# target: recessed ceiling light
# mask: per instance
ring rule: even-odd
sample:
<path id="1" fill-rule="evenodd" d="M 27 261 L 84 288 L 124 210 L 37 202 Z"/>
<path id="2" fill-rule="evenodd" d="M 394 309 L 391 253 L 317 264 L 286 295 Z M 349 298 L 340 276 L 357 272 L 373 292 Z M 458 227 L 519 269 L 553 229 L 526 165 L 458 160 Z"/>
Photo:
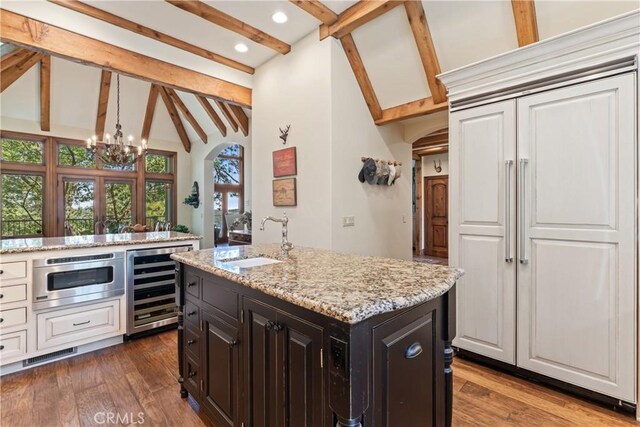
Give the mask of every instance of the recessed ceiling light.
<path id="1" fill-rule="evenodd" d="M 283 12 L 279 12 L 281 11 L 274 13 L 272 16 L 272 20 L 277 23 L 280 24 L 287 22 L 288 18 L 286 14 Z"/>
<path id="2" fill-rule="evenodd" d="M 242 53 L 246 53 L 248 50 L 248 46 L 243 43 L 237 43 L 235 46 L 235 50 L 238 52 Z"/>

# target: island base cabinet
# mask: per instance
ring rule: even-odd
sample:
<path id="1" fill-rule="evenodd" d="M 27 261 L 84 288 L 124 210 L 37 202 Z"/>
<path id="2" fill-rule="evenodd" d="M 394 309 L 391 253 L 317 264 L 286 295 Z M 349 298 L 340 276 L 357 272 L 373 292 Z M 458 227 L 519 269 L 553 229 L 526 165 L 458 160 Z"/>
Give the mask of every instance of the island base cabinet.
<path id="1" fill-rule="evenodd" d="M 323 426 L 324 401 L 323 396 L 321 347 L 322 347 L 322 328 L 277 309 L 251 299 L 244 299 L 243 305 L 246 328 L 246 374 L 249 406 L 247 417 L 250 426 Z"/>

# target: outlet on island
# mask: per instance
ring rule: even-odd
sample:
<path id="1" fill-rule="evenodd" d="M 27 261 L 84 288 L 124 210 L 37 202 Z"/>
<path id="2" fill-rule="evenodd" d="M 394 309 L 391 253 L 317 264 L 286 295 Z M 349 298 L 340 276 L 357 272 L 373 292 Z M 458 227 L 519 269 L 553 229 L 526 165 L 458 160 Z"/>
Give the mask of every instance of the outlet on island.
<path id="1" fill-rule="evenodd" d="M 355 226 L 355 217 L 353 216 L 347 216 L 342 218 L 342 226 L 345 227 L 351 227 Z"/>

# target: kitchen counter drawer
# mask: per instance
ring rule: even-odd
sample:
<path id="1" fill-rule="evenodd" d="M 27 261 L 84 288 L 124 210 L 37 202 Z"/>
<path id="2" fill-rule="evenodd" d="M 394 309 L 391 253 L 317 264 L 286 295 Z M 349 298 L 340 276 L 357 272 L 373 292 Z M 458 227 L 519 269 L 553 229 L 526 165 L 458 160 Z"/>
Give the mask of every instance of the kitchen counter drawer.
<path id="1" fill-rule="evenodd" d="M 117 333 L 120 329 L 120 300 L 113 300 L 100 303 L 60 310 L 37 315 L 37 344 L 38 350 L 69 343 L 89 338 L 112 333 Z"/>
<path id="2" fill-rule="evenodd" d="M 4 364 L 27 353 L 26 338 L 27 332 L 24 330 L 0 335 L 0 362 Z"/>
<path id="3" fill-rule="evenodd" d="M 20 285 L 8 286 L 1 289 L 0 292 L 0 304 L 7 304 L 22 301 L 26 301 L 27 297 L 27 284 L 22 284 Z"/>
<path id="4" fill-rule="evenodd" d="M 0 329 L 4 328 L 8 328 L 14 326 L 26 323 L 27 319 L 26 308 L 14 308 L 16 309 L 0 310 Z"/>
<path id="5" fill-rule="evenodd" d="M 0 285 L 3 281 L 7 280 L 25 278 L 27 274 L 27 266 L 25 261 L 18 262 L 0 263 Z"/>

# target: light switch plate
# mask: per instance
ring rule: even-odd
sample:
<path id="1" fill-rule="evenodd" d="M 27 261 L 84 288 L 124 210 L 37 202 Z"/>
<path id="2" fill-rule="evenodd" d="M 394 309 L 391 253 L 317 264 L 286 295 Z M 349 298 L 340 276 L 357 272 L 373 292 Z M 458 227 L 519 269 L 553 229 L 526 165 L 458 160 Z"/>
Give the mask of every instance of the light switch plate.
<path id="1" fill-rule="evenodd" d="M 342 218 L 342 226 L 345 227 L 351 227 L 355 226 L 355 217 L 353 216 L 347 216 Z"/>

